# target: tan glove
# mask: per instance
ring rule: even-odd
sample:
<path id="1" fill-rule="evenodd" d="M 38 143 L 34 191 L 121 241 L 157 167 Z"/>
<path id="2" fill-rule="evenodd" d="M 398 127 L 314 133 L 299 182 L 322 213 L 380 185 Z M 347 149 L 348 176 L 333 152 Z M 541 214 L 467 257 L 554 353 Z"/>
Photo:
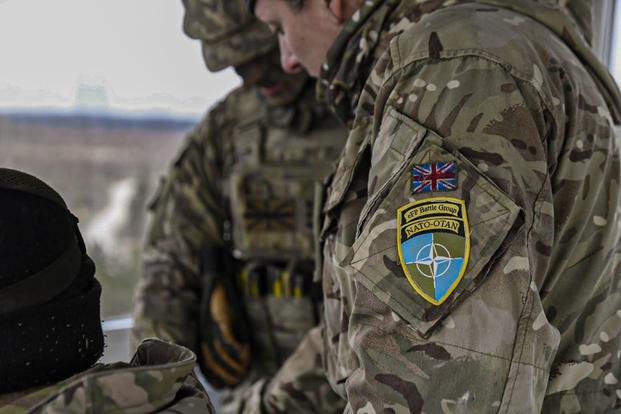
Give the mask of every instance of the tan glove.
<path id="1" fill-rule="evenodd" d="M 206 295 L 203 302 L 201 312 L 201 329 L 199 366 L 209 382 L 214 388 L 233 387 L 241 383 L 248 375 L 250 368 L 250 341 L 247 333 L 246 322 L 233 285 L 225 279 L 221 278 L 213 282 L 212 288 L 204 292 Z"/>

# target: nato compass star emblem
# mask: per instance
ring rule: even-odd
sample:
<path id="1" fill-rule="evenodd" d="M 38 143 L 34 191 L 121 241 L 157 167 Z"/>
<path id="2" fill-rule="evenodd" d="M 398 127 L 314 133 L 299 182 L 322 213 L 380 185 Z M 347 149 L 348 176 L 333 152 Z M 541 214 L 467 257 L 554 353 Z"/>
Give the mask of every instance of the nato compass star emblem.
<path id="1" fill-rule="evenodd" d="M 459 284 L 467 267 L 470 247 L 469 227 L 464 200 L 447 197 L 436 197 L 410 203 L 398 209 L 397 217 L 398 247 L 400 262 L 408 280 L 417 293 L 427 301 L 435 305 L 443 303 Z"/>
<path id="2" fill-rule="evenodd" d="M 417 252 L 415 260 L 407 262 L 407 264 L 415 264 L 419 272 L 425 277 L 434 281 L 434 289 L 437 290 L 436 282 L 444 276 L 451 267 L 451 260 L 464 260 L 461 258 L 455 259 L 451 257 L 450 253 L 446 247 L 441 244 L 434 242 L 432 234 L 430 243 L 425 245 Z"/>

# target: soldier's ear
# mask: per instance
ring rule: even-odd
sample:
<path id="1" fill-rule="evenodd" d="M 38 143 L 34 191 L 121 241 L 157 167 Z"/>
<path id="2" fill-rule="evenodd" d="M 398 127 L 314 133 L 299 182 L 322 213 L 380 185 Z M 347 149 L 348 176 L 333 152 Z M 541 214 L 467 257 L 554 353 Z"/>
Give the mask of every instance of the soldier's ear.
<path id="1" fill-rule="evenodd" d="M 328 7 L 331 13 L 335 18 L 338 24 L 342 24 L 347 20 L 349 16 L 346 16 L 345 4 L 346 0 L 325 0 Z"/>

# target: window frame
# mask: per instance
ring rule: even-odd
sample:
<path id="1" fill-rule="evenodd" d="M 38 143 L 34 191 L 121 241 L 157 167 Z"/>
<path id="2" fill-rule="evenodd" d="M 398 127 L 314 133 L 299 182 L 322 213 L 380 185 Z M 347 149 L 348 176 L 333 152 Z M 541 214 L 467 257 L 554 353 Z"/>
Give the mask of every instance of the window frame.
<path id="1" fill-rule="evenodd" d="M 613 59 L 615 50 L 617 46 L 616 38 L 619 28 L 615 26 L 615 22 L 619 20 L 617 15 L 620 9 L 616 4 L 616 0 L 599 0 L 594 2 L 594 12 L 592 17 L 593 25 L 593 46 L 595 51 L 602 61 L 612 70 Z"/>

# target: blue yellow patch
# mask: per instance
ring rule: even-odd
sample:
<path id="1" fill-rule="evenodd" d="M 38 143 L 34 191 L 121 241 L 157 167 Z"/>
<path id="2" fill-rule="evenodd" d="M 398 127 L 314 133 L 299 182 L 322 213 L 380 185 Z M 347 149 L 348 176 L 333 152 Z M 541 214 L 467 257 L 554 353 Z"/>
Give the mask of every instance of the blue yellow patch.
<path id="1" fill-rule="evenodd" d="M 410 203 L 397 210 L 397 240 L 400 263 L 412 287 L 427 301 L 435 305 L 441 305 L 455 289 L 463 277 L 468 263 L 470 248 L 469 224 L 464 200 L 448 197 L 433 197 Z"/>

